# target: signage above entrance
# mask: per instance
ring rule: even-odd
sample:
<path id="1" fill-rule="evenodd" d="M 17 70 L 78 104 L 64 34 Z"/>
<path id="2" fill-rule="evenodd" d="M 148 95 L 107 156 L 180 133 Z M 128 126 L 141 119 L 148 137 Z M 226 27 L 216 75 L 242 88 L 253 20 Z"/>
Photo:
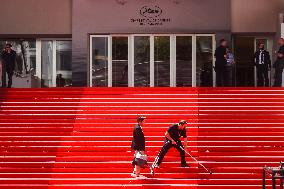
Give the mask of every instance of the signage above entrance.
<path id="1" fill-rule="evenodd" d="M 170 18 L 162 17 L 163 13 L 163 9 L 158 6 L 143 6 L 139 11 L 140 18 L 131 18 L 130 21 L 132 23 L 136 23 L 140 25 L 141 26 L 161 26 L 167 23 L 171 22 L 171 20 Z"/>
<path id="2" fill-rule="evenodd" d="M 144 6 L 144 7 L 140 9 L 140 14 L 145 17 L 148 18 L 152 18 L 159 17 L 162 13 L 163 12 L 161 8 L 157 6 L 152 7 L 146 6 Z"/>

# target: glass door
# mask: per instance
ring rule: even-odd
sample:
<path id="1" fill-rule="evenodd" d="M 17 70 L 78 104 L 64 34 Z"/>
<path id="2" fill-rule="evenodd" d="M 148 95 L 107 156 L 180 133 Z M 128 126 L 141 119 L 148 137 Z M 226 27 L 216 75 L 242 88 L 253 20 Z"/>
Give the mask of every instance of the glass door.
<path id="1" fill-rule="evenodd" d="M 258 48 L 259 43 L 262 42 L 265 44 L 265 48 L 270 52 L 271 57 L 271 59 L 273 54 L 272 50 L 273 44 L 273 39 L 268 37 L 243 36 L 235 36 L 234 39 L 234 49 L 236 60 L 236 86 L 239 87 L 256 87 L 257 85 L 257 74 L 254 59 L 254 54 L 255 52 Z M 270 76 L 274 74 L 273 73 L 269 73 L 271 80 L 270 78 L 270 83 L 273 82 L 273 77 L 272 77 Z"/>
<path id="2" fill-rule="evenodd" d="M 255 37 L 237 36 L 234 39 L 234 49 L 236 60 L 236 86 L 239 87 L 254 87 L 255 85 L 255 72 L 253 56 L 255 51 Z"/>
<path id="3" fill-rule="evenodd" d="M 170 75 L 171 71 L 171 56 L 170 51 L 171 53 L 171 47 L 170 36 L 155 36 L 154 39 L 154 86 L 157 87 L 170 87 L 171 79 Z"/>
<path id="4" fill-rule="evenodd" d="M 133 55 L 134 61 L 134 86 L 137 87 L 150 87 L 152 82 L 151 81 L 151 70 L 154 71 L 151 68 L 153 63 L 149 61 L 153 60 L 153 55 L 151 52 L 151 47 L 153 50 L 153 46 L 152 44 L 150 45 L 152 38 L 149 37 L 151 36 L 134 36 L 134 46 L 133 52 L 134 50 L 134 57 Z"/>
<path id="5" fill-rule="evenodd" d="M 12 79 L 12 88 L 25 88 L 38 87 L 34 84 L 33 79 L 35 78 L 36 62 L 36 40 L 12 40 L 6 39 L 8 40 L 1 40 L 0 43 L 0 49 L 4 49 L 7 43 L 10 43 L 12 46 L 12 51 L 13 49 L 16 53 L 16 60 L 14 72 Z M 0 81 L 2 87 L 2 74 L 0 70 L 0 76 L 1 74 Z M 6 73 L 6 86 L 8 82 L 8 78 Z"/>
<path id="6" fill-rule="evenodd" d="M 133 35 L 133 42 L 134 72 L 134 87 L 171 87 L 171 39 L 170 35 Z"/>
<path id="7" fill-rule="evenodd" d="M 129 55 L 128 46 L 129 42 L 129 38 L 126 36 L 115 36 L 113 37 L 112 38 L 112 67 L 111 65 L 112 71 L 112 87 L 128 87 L 128 79 Z"/>
<path id="8" fill-rule="evenodd" d="M 111 53 L 109 52 L 110 50 L 110 43 L 109 36 L 96 36 L 92 38 L 91 43 L 92 41 L 91 50 L 91 74 L 90 72 L 91 78 L 91 83 L 93 87 L 106 87 L 111 86 L 107 83 L 109 83 L 109 62 Z"/>
<path id="9" fill-rule="evenodd" d="M 213 87 L 215 82 L 214 81 L 213 66 L 214 68 L 214 46 L 215 48 L 214 40 L 213 36 L 201 35 L 197 35 L 196 38 L 196 86 L 201 87 Z"/>
<path id="10" fill-rule="evenodd" d="M 255 38 L 255 51 L 257 51 L 259 47 L 259 44 L 262 43 L 265 45 L 265 49 L 270 53 L 271 59 L 272 61 L 273 55 L 273 39 L 272 39 L 265 37 L 259 37 Z M 273 69 L 270 69 L 268 75 L 269 73 L 269 79 L 270 85 L 271 87 L 273 82 L 274 84 L 274 79 L 273 74 L 275 74 L 271 72 L 273 72 Z M 254 77 L 255 83 L 255 87 L 257 87 L 257 71 L 256 66 L 254 70 L 255 74 L 255 79 Z M 273 61 L 272 64 L 273 66 Z"/>
<path id="11" fill-rule="evenodd" d="M 38 62 L 37 67 L 37 75 L 41 81 L 41 87 L 65 87 L 72 86 L 72 44 L 71 40 L 38 40 L 37 44 L 39 49 L 41 49 L 39 57 L 41 57 L 36 61 Z"/>
<path id="12" fill-rule="evenodd" d="M 43 40 L 41 46 L 41 87 L 52 87 L 55 85 L 56 81 L 54 75 L 55 71 L 55 67 L 53 63 L 55 60 L 54 61 L 55 56 L 54 51 L 55 53 L 55 48 L 52 40 Z"/>
<path id="13" fill-rule="evenodd" d="M 213 71 L 214 62 L 213 53 L 215 50 L 215 35 L 166 34 L 137 34 L 133 35 L 92 35 L 90 41 L 90 85 L 96 87 L 183 87 L 210 87 L 214 86 L 215 80 L 215 74 Z"/>
<path id="14" fill-rule="evenodd" d="M 57 40 L 56 43 L 56 87 L 68 87 L 72 86 L 72 42 L 67 40 Z"/>
<path id="15" fill-rule="evenodd" d="M 176 82 L 175 80 L 176 87 L 192 87 L 193 81 L 192 83 L 193 77 L 193 68 L 192 70 L 193 62 L 193 36 L 177 36 L 176 39 L 176 69 L 175 73 L 176 77 Z"/>

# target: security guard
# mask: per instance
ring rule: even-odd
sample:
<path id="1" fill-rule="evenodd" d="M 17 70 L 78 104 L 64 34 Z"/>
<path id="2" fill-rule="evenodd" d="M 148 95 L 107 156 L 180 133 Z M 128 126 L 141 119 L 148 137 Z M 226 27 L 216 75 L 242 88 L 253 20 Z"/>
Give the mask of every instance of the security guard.
<path id="1" fill-rule="evenodd" d="M 16 62 L 16 52 L 12 49 L 12 45 L 10 44 L 6 44 L 6 46 L 3 52 L 2 53 L 1 57 L 2 61 L 2 87 L 5 88 L 7 87 L 6 84 L 6 74 L 8 75 L 8 88 L 11 88 L 12 86 L 12 80 L 15 68 Z"/>
<path id="2" fill-rule="evenodd" d="M 187 123 L 184 119 L 177 124 L 175 124 L 169 127 L 169 128 L 165 134 L 165 140 L 164 145 L 159 153 L 158 157 L 156 164 L 153 165 L 153 168 L 158 168 L 160 165 L 164 157 L 170 148 L 174 147 L 175 148 L 180 152 L 181 162 L 181 167 L 188 167 L 188 164 L 186 163 L 185 156 L 185 152 L 186 151 L 182 150 L 187 148 L 187 140 L 186 129 Z M 182 136 L 184 139 L 184 148 L 180 139 Z M 182 147 L 183 149 L 179 148 Z"/>
<path id="3" fill-rule="evenodd" d="M 275 80 L 274 87 L 282 87 L 282 77 L 284 66 L 284 39 L 282 38 L 281 37 L 278 41 L 278 42 L 280 46 L 280 48 L 278 52 L 277 53 L 277 59 L 274 65 L 275 71 Z"/>
<path id="4" fill-rule="evenodd" d="M 269 85 L 270 87 L 268 71 L 269 72 L 271 68 L 271 60 L 269 52 L 266 50 L 265 49 L 265 44 L 261 42 L 260 44 L 259 42 L 259 49 L 255 52 L 254 56 L 255 64 L 257 71 L 257 86 L 260 87 L 264 87 L 262 86 L 269 87 Z"/>
<path id="5" fill-rule="evenodd" d="M 217 87 L 223 87 L 225 86 L 227 81 L 225 69 L 227 62 L 227 50 L 228 44 L 227 40 L 223 39 L 221 40 L 220 41 L 220 46 L 216 48 L 216 50 L 214 55 L 216 59 L 215 68 L 214 67 L 216 74 L 216 83 Z"/>

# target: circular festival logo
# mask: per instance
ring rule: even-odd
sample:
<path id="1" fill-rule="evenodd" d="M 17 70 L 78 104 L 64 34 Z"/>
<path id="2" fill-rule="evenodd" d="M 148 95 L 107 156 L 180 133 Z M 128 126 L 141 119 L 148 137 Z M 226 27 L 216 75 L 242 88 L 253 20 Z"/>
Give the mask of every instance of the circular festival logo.
<path id="1" fill-rule="evenodd" d="M 138 9 L 139 11 L 140 17 L 132 18 L 130 20 L 131 23 L 136 23 L 140 25 L 141 26 L 162 26 L 163 24 L 171 22 L 171 19 L 167 17 L 162 17 L 161 15 L 165 12 L 158 6 L 144 6 L 140 9 Z"/>
<path id="2" fill-rule="evenodd" d="M 143 17 L 150 18 L 155 18 L 159 17 L 162 13 L 163 12 L 161 8 L 158 6 L 151 7 L 147 6 L 145 6 L 140 9 L 140 13 Z"/>

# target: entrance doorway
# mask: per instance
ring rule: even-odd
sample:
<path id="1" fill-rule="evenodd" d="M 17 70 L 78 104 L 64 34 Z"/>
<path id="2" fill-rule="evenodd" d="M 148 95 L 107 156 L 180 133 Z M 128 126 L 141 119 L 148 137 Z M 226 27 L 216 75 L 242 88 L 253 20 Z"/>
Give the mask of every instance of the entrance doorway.
<path id="1" fill-rule="evenodd" d="M 26 88 L 31 88 L 33 85 L 33 79 L 35 75 L 36 59 L 36 44 L 35 40 L 0 40 L 0 49 L 4 49 L 4 48 L 8 42 L 12 45 L 12 49 L 16 52 L 16 61 L 14 74 L 12 79 L 13 83 L 12 87 L 15 88 L 13 87 L 19 88 L 17 87 Z M 2 73 L 0 73 L 1 77 L 0 77 L 2 80 Z M 8 81 L 8 78 L 5 80 Z"/>
<path id="2" fill-rule="evenodd" d="M 37 41 L 37 50 L 38 54 L 37 59 L 37 74 L 36 74 L 40 81 L 40 86 L 44 88 L 51 87 L 67 87 L 72 86 L 72 44 L 71 40 L 65 39 L 41 39 Z"/>
<path id="3" fill-rule="evenodd" d="M 132 35 L 90 35 L 90 62 L 89 83 L 91 87 L 179 87 L 188 87 L 205 86 L 210 87 L 214 86 L 215 76 L 213 71 L 214 63 L 215 39 L 215 35 L 207 34 L 209 35 L 173 34 L 137 34 Z"/>
<path id="4" fill-rule="evenodd" d="M 254 65 L 254 54 L 255 52 L 258 48 L 259 43 L 262 42 L 265 44 L 265 47 L 270 53 L 272 59 L 273 43 L 273 39 L 270 37 L 266 37 L 244 36 L 235 36 L 234 39 L 234 51 L 236 59 L 236 76 L 235 74 L 236 80 L 236 86 L 241 87 L 256 87 L 257 85 L 257 81 L 256 68 Z M 269 72 L 270 82 L 272 82 L 271 72 L 270 74 Z"/>
<path id="5" fill-rule="evenodd" d="M 72 85 L 72 44 L 71 40 L 67 39 L 31 39 L 27 40 L 21 39 L 7 39 L 5 40 L 0 40 L 0 49 L 4 49 L 7 43 L 12 44 L 12 48 L 16 53 L 16 64 L 13 79 L 13 88 L 28 88 L 51 87 L 67 87 Z"/>

